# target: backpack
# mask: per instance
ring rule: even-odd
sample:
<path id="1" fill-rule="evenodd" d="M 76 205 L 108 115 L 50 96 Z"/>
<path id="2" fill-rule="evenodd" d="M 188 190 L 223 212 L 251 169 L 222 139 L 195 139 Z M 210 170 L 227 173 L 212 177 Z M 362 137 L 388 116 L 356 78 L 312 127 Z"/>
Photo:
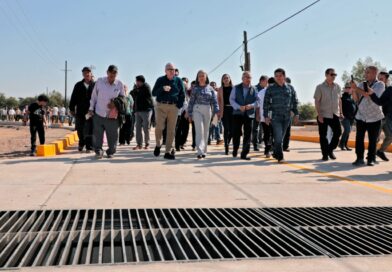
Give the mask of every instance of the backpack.
<path id="1" fill-rule="evenodd" d="M 128 104 L 126 98 L 126 97 L 121 95 L 113 99 L 113 102 L 118 112 L 118 120 L 120 124 L 120 128 L 125 122 L 125 117 L 127 110 Z"/>

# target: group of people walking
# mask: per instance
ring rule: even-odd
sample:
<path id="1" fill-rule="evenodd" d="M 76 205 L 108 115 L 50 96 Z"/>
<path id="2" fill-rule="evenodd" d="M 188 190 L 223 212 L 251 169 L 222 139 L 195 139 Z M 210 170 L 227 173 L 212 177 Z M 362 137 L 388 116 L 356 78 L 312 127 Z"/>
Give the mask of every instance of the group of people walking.
<path id="1" fill-rule="evenodd" d="M 360 166 L 365 164 L 365 134 L 368 133 L 368 152 L 366 158 L 367 166 L 374 166 L 377 156 L 385 161 L 390 160 L 386 157 L 385 152 L 392 141 L 392 87 L 388 85 L 389 72 L 379 72 L 377 67 L 373 66 L 368 66 L 365 70 L 364 77 L 366 81 L 357 83 L 353 77 L 351 81 L 346 83 L 343 94 L 341 94 L 341 87 L 334 81 L 337 75 L 334 69 L 330 68 L 326 70 L 325 74 L 326 78 L 324 82 L 317 86 L 314 96 L 316 109 L 318 115 L 317 119 L 319 130 L 322 160 L 327 161 L 330 159 L 335 160 L 336 158 L 334 151 L 338 146 L 343 150 L 351 150 L 348 145 L 349 135 L 354 122 L 356 123 L 355 151 L 356 155 L 356 159 L 353 163 L 354 166 Z M 379 150 L 377 150 L 377 145 L 382 129 L 384 132 L 384 140 Z M 332 136 L 329 142 L 327 135 L 329 127 L 332 132 Z M 343 136 L 341 129 L 341 122 L 344 129 Z"/>
<path id="2" fill-rule="evenodd" d="M 103 144 L 105 134 L 108 146 L 105 154 L 111 159 L 116 152 L 117 144 L 130 144 L 136 131 L 136 145 L 133 150 L 148 150 L 150 146 L 150 128 L 154 122 L 156 145 L 152 153 L 158 157 L 161 153 L 162 146 L 165 146 L 163 158 L 171 160 L 175 159 L 175 152 L 183 150 L 192 126 L 192 147 L 196 152 L 197 159 L 207 158 L 212 125 L 215 120 L 223 125 L 223 133 L 225 154 L 246 160 L 250 160 L 249 154 L 252 143 L 256 152 L 261 134 L 264 145 L 264 154 L 267 158 L 274 157 L 279 163 L 284 161 L 284 151 L 288 151 L 287 136 L 290 132 L 292 122 L 297 123 L 299 118 L 297 94 L 283 68 L 276 69 L 273 77 L 261 76 L 257 85 L 253 87 L 251 72 L 243 71 L 241 84 L 234 85 L 228 73 L 222 76 L 220 88 L 210 81 L 207 73 L 203 70 L 197 71 L 196 79 L 189 84 L 188 78 L 180 78 L 178 69 L 171 62 L 165 66 L 165 75 L 157 79 L 152 89 L 142 75 L 137 76 L 132 91 L 117 78 L 118 68 L 114 65 L 110 65 L 107 70 L 107 76 L 94 81 L 90 67 L 83 67 L 83 80 L 75 84 L 70 103 L 70 112 L 75 118 L 75 124 L 79 137 L 79 151 L 95 152 L 97 158 L 104 157 Z M 326 80 L 317 86 L 314 95 L 322 156 L 322 160 L 336 159 L 334 151 L 338 146 L 343 150 L 351 150 L 348 145 L 349 134 L 355 120 L 357 126 L 356 139 L 356 166 L 364 164 L 364 134 L 368 132 L 369 143 L 367 159 L 367 165 L 374 165 L 377 156 L 384 160 L 388 160 L 384 152 L 392 141 L 392 87 L 385 88 L 390 74 L 383 72 L 379 73 L 376 67 L 368 66 L 365 73 L 366 82 L 356 83 L 352 80 L 346 83 L 343 93 L 339 85 L 334 81 L 337 75 L 332 67 L 325 71 Z M 385 138 L 380 150 L 376 150 L 381 128 L 384 130 Z M 332 131 L 332 136 L 328 138 L 328 131 Z M 239 153 L 241 141 L 242 137 L 242 149 Z M 344 129 L 342 134 L 341 124 Z"/>

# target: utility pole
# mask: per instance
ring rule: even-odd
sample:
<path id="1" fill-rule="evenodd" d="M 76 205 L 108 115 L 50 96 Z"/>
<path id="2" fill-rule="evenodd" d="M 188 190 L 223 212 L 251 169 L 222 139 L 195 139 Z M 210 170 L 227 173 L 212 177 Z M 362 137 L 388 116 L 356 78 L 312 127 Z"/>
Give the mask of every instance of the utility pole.
<path id="1" fill-rule="evenodd" d="M 65 69 L 61 71 L 64 71 L 65 73 L 65 84 L 64 99 L 64 106 L 67 110 L 67 73 L 70 71 L 73 71 L 71 70 L 69 70 L 67 67 L 67 61 L 65 61 Z"/>
<path id="2" fill-rule="evenodd" d="M 247 71 L 251 71 L 250 57 L 250 53 L 248 51 L 248 45 L 247 32 L 245 31 L 243 32 L 244 38 L 244 42 L 243 40 L 244 48 L 244 53 L 245 59 L 244 70 Z"/>

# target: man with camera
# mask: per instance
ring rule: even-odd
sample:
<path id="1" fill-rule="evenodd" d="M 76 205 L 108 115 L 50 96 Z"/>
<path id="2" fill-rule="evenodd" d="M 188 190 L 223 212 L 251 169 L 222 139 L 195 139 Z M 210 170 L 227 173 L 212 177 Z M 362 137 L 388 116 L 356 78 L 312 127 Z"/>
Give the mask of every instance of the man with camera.
<path id="1" fill-rule="evenodd" d="M 374 66 L 368 66 L 365 71 L 365 77 L 366 81 L 357 85 L 352 78 L 351 86 L 353 91 L 353 98 L 358 104 L 358 110 L 355 117 L 357 129 L 356 136 L 356 151 L 357 159 L 353 163 L 354 166 L 359 166 L 364 165 L 364 152 L 365 146 L 364 144 L 365 134 L 367 131 L 369 140 L 368 147 L 367 166 L 374 166 L 376 156 L 377 140 L 381 126 L 381 121 L 384 117 L 381 107 L 371 99 L 370 94 L 373 93 L 379 98 L 385 92 L 385 84 L 382 82 L 377 80 L 378 68 Z"/>

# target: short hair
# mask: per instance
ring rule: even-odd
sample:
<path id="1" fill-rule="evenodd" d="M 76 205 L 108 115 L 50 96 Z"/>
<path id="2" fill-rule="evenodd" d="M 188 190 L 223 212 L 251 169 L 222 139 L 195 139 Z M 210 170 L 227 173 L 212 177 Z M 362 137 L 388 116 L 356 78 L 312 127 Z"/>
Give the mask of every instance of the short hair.
<path id="1" fill-rule="evenodd" d="M 287 77 L 286 78 L 286 83 L 291 84 L 291 78 Z"/>
<path id="2" fill-rule="evenodd" d="M 367 65 L 366 70 L 371 70 L 377 73 L 378 72 L 378 68 L 376 66 L 372 65 L 369 66 L 368 67 Z"/>
<path id="3" fill-rule="evenodd" d="M 181 80 L 187 82 L 188 84 L 189 80 L 187 77 L 186 77 L 182 77 Z"/>
<path id="4" fill-rule="evenodd" d="M 259 78 L 259 82 L 262 81 L 268 81 L 269 78 L 267 77 L 269 76 L 263 75 Z"/>
<path id="5" fill-rule="evenodd" d="M 170 66 L 174 68 L 175 68 L 174 64 L 169 62 L 169 64 L 168 62 L 165 66 L 165 70 Z"/>
<path id="6" fill-rule="evenodd" d="M 328 68 L 327 70 L 326 68 L 325 75 L 327 75 L 331 72 L 336 70 L 332 68 Z"/>
<path id="7" fill-rule="evenodd" d="M 177 68 L 175 68 L 175 72 L 179 72 L 179 69 Z"/>
<path id="8" fill-rule="evenodd" d="M 385 76 L 386 79 L 389 79 L 389 73 L 384 71 L 382 71 L 378 74 L 381 75 Z"/>
<path id="9" fill-rule="evenodd" d="M 268 80 L 268 84 L 275 84 L 276 83 L 274 77 L 270 77 Z"/>
<path id="10" fill-rule="evenodd" d="M 251 72 L 249 71 L 245 71 L 242 73 L 242 77 L 245 77 L 243 76 L 247 75 L 251 77 Z"/>
<path id="11" fill-rule="evenodd" d="M 274 71 L 274 75 L 276 75 L 278 73 L 282 73 L 284 77 L 285 75 L 286 77 L 286 73 L 284 69 L 280 68 L 279 68 Z"/>
<path id="12" fill-rule="evenodd" d="M 38 96 L 37 100 L 41 102 L 49 102 L 49 100 L 48 96 L 47 96 L 43 94 L 42 94 Z"/>

